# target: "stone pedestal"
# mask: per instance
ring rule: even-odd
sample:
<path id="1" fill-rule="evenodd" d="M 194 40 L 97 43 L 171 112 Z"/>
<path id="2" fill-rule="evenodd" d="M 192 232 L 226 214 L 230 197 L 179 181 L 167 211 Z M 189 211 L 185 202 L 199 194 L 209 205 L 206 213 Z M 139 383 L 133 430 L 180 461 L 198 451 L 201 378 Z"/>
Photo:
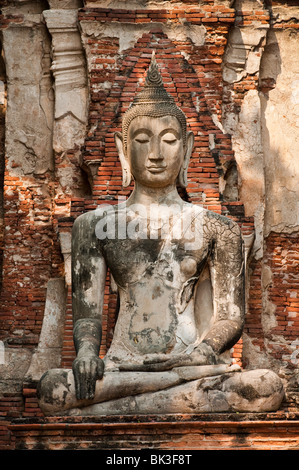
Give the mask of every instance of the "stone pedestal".
<path id="1" fill-rule="evenodd" d="M 267 414 L 221 414 L 146 416 L 120 416 L 116 418 L 106 417 L 97 418 L 65 417 L 18 419 L 10 425 L 10 430 L 15 440 L 15 450 L 44 450 L 109 450 L 113 451 L 130 450 L 159 450 L 183 452 L 189 450 L 299 450 L 299 416 L 278 412 Z"/>

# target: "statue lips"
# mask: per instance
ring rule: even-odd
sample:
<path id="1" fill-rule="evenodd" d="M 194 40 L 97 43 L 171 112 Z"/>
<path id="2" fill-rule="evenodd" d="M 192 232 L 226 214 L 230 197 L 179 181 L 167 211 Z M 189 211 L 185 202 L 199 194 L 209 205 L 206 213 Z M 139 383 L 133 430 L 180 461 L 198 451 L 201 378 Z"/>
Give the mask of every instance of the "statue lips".
<path id="1" fill-rule="evenodd" d="M 152 173 L 160 173 L 165 171 L 166 167 L 166 165 L 164 166 L 158 166 L 152 165 L 154 166 L 149 166 L 147 167 L 148 171 L 150 171 Z"/>

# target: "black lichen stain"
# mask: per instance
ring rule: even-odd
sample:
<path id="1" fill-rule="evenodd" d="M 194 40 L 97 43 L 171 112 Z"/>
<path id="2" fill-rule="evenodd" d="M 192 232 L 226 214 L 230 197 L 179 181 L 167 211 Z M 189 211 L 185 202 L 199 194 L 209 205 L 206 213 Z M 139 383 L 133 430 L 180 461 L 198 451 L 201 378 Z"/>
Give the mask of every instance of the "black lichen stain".
<path id="1" fill-rule="evenodd" d="M 260 395 L 252 385 L 248 384 L 248 385 L 237 387 L 236 392 L 243 398 L 249 401 L 252 401 L 258 398 L 260 398 Z"/>

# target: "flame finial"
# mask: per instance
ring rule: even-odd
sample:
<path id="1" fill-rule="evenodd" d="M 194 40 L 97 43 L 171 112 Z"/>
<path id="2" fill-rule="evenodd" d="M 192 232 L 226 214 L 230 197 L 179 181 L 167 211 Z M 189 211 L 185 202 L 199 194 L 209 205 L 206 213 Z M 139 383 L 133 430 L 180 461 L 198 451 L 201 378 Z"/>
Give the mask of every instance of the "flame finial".
<path id="1" fill-rule="evenodd" d="M 159 87 L 164 87 L 163 84 L 162 78 L 159 72 L 158 66 L 157 64 L 155 55 L 155 51 L 153 51 L 152 54 L 151 62 L 147 73 L 145 84 L 146 86 Z"/>

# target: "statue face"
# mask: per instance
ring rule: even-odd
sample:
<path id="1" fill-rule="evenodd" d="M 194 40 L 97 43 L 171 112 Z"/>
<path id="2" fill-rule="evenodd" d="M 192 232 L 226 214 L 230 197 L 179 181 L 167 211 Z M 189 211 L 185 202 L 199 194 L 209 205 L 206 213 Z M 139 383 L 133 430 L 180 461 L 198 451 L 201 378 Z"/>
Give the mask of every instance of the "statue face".
<path id="1" fill-rule="evenodd" d="M 174 184 L 184 161 L 185 151 L 183 141 L 182 129 L 180 124 L 176 117 L 170 116 L 155 118 L 143 116 L 133 119 L 129 129 L 128 134 L 127 157 L 131 172 L 136 181 L 148 187 L 163 187 Z"/>

